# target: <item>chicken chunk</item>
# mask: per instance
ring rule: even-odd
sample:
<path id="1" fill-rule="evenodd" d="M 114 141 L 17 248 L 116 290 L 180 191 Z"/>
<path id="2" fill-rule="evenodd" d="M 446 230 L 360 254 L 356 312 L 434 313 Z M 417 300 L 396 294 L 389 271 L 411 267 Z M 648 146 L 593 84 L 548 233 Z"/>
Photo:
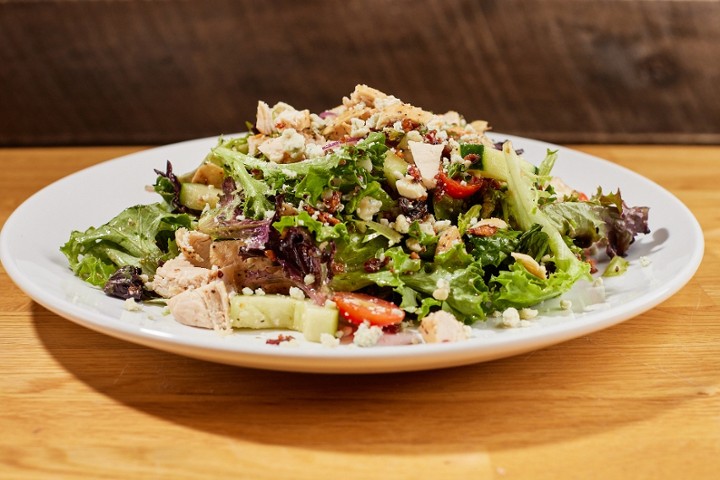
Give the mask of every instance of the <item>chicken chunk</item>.
<path id="1" fill-rule="evenodd" d="M 190 230 L 186 228 L 179 228 L 175 233 L 176 242 L 182 253 L 194 266 L 208 268 L 210 267 L 210 249 L 212 244 L 212 240 L 210 236 L 204 233 L 198 231 Z"/>
<path id="2" fill-rule="evenodd" d="M 147 286 L 161 296 L 165 298 L 170 298 L 189 289 L 197 288 L 207 284 L 218 278 L 218 270 L 199 267 L 194 265 L 182 254 L 177 257 L 168 261 L 158 268 L 152 281 L 148 282 Z"/>
<path id="3" fill-rule="evenodd" d="M 259 100 L 257 108 L 256 123 L 257 130 L 262 134 L 267 135 L 271 135 L 275 131 L 275 127 L 273 121 L 271 109 L 267 103 Z"/>
<path id="4" fill-rule="evenodd" d="M 194 289 L 187 290 L 174 296 L 167 301 L 168 308 L 176 321 L 186 325 L 211 329 L 230 329 L 230 324 L 228 312 L 229 308 L 228 292 L 223 282 L 217 280 Z"/>
<path id="5" fill-rule="evenodd" d="M 235 291 L 240 291 L 244 286 L 252 289 L 261 288 L 267 293 L 287 293 L 292 285 L 283 271 L 281 266 L 274 263 L 266 257 L 249 257 L 242 254 L 241 249 L 245 243 L 240 240 L 228 240 L 226 241 L 217 241 L 212 244 L 210 251 L 210 264 L 218 268 L 222 274 L 222 278 L 228 288 Z"/>

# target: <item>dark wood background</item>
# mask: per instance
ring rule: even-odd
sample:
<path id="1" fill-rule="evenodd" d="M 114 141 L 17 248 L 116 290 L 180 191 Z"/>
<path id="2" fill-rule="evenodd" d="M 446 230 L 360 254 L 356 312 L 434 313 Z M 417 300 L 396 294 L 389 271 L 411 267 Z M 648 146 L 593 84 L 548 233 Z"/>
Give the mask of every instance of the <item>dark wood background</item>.
<path id="1" fill-rule="evenodd" d="M 0 0 L 0 145 L 153 144 L 244 130 L 244 122 L 253 118 L 258 98 L 271 103 L 281 100 L 316 112 L 333 106 L 357 84 L 363 82 L 433 111 L 457 110 L 469 119 L 489 119 L 495 130 L 557 142 L 720 143 L 720 1 L 447 0 L 251 1 L 212 0 L 198 1 L 169 0 L 43 1 Z"/>

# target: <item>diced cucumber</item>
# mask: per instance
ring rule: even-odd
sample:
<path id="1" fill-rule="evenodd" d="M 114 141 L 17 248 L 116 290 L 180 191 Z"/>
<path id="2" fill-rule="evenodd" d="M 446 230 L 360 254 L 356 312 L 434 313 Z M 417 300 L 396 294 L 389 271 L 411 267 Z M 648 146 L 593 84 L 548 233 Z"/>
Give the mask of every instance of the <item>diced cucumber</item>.
<path id="1" fill-rule="evenodd" d="M 264 329 L 287 329 L 302 332 L 307 341 L 319 342 L 322 334 L 326 333 L 334 336 L 338 327 L 338 310 L 334 308 L 321 307 L 308 300 L 299 300 L 281 295 L 235 295 L 230 300 L 229 317 L 233 328 Z"/>
<path id="2" fill-rule="evenodd" d="M 484 148 L 481 159 L 470 172 L 475 173 L 481 176 L 491 178 L 502 181 L 507 181 L 508 175 L 507 166 L 504 154 L 501 150 L 497 150 L 493 148 Z M 521 169 L 530 174 L 536 174 L 538 170 L 536 166 L 524 160 L 521 160 Z"/>
<path id="3" fill-rule="evenodd" d="M 212 208 L 215 207 L 222 192 L 221 190 L 212 186 L 198 183 L 182 183 L 181 186 L 179 199 L 181 204 L 191 209 L 200 211 L 204 209 L 206 204 Z"/>
<path id="4" fill-rule="evenodd" d="M 313 342 L 320 342 L 322 334 L 326 333 L 334 336 L 338 327 L 338 309 L 319 306 L 308 301 L 303 301 L 298 303 L 296 309 L 294 329 L 302 332 L 306 340 Z"/>
<path id="5" fill-rule="evenodd" d="M 388 182 L 391 186 L 395 187 L 397 180 L 405 176 L 409 167 L 408 163 L 393 152 L 388 150 L 385 155 L 383 166 L 383 172 Z"/>
<path id="6" fill-rule="evenodd" d="M 235 328 L 264 329 L 274 328 L 285 329 L 293 329 L 294 325 L 296 305 L 298 301 L 290 297 L 275 295 L 236 295 L 231 298 L 229 314 L 231 321 L 231 325 Z"/>

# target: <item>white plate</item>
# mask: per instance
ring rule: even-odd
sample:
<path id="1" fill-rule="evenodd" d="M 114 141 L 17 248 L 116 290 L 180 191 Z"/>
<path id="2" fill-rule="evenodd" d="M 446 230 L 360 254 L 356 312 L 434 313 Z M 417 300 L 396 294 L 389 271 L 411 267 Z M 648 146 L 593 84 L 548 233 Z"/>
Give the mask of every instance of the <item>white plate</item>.
<path id="1" fill-rule="evenodd" d="M 187 356 L 234 365 L 289 371 L 351 373 L 406 371 L 454 366 L 497 359 L 541 348 L 609 327 L 651 309 L 675 293 L 690 280 L 702 259 L 704 243 L 700 227 L 693 215 L 677 198 L 656 184 L 629 170 L 589 155 L 538 141 L 494 133 L 496 139 L 511 139 L 515 147 L 525 149 L 524 157 L 536 164 L 544 157 L 547 148 L 560 150 L 554 173 L 576 188 L 592 194 L 600 184 L 606 192 L 620 188 L 628 205 L 650 206 L 650 234 L 639 238 L 628 256 L 631 266 L 625 275 L 606 281 L 607 301 L 603 308 L 567 315 L 556 309 L 530 327 L 507 329 L 476 328 L 472 339 L 459 343 L 365 348 L 342 346 L 333 348 L 304 342 L 297 346 L 267 345 L 264 340 L 278 334 L 269 332 L 240 332 L 226 334 L 179 325 L 157 307 L 144 307 L 140 313 L 124 310 L 122 301 L 108 297 L 72 275 L 59 247 L 66 242 L 71 231 L 101 225 L 131 204 L 157 202 L 159 197 L 143 188 L 155 182 L 154 168 L 164 170 L 167 159 L 172 161 L 176 172 L 183 173 L 195 167 L 216 142 L 215 138 L 199 139 L 140 152 L 96 165 L 51 184 L 28 199 L 9 218 L 0 235 L 0 256 L 7 273 L 31 298 L 48 309 L 81 325 L 124 340 Z"/>

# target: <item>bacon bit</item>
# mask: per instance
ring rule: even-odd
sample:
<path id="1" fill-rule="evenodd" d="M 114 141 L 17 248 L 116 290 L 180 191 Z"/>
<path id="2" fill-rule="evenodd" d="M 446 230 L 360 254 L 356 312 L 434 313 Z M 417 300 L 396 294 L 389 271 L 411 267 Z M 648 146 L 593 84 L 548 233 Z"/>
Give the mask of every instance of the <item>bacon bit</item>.
<path id="1" fill-rule="evenodd" d="M 464 160 L 469 161 L 472 163 L 474 163 L 480 160 L 480 156 L 474 153 L 468 153 L 464 158 Z"/>
<path id="2" fill-rule="evenodd" d="M 390 324 L 392 325 L 387 325 L 382 327 L 383 333 L 389 335 L 393 335 L 399 333 L 401 330 L 401 324 Z"/>
<path id="3" fill-rule="evenodd" d="M 417 166 L 413 165 L 409 165 L 407 172 L 415 181 L 420 182 L 422 181 L 422 176 Z"/>
<path id="4" fill-rule="evenodd" d="M 295 337 L 291 335 L 287 335 L 279 334 L 277 338 L 269 339 L 266 340 L 266 344 L 273 345 L 278 345 L 283 342 L 288 342 L 296 339 L 295 338 Z"/>
<path id="5" fill-rule="evenodd" d="M 345 272 L 345 264 L 343 263 L 333 261 L 331 264 L 331 268 L 333 275 L 340 274 Z"/>
<path id="6" fill-rule="evenodd" d="M 590 273 L 593 274 L 597 272 L 598 272 L 597 262 L 596 259 L 592 258 L 590 258 L 586 260 L 590 265 L 591 269 L 590 268 Z"/>
<path id="7" fill-rule="evenodd" d="M 323 202 L 327 209 L 328 213 L 335 213 L 338 209 L 341 204 L 341 193 L 336 190 L 332 190 L 330 194 L 323 196 Z"/>
<path id="8" fill-rule="evenodd" d="M 412 259 L 419 259 L 420 257 L 418 253 L 413 251 L 413 252 L 410 253 L 409 257 Z"/>
<path id="9" fill-rule="evenodd" d="M 265 250 L 264 253 L 265 257 L 274 262 L 277 261 L 277 257 L 274 251 L 270 250 Z"/>
<path id="10" fill-rule="evenodd" d="M 498 229 L 496 226 L 485 224 L 486 225 L 481 225 L 467 230 L 466 233 L 470 235 L 485 237 L 489 237 L 494 235 Z"/>
<path id="11" fill-rule="evenodd" d="M 374 273 L 380 271 L 382 267 L 386 266 L 389 263 L 390 259 L 389 257 L 385 257 L 383 260 L 376 258 L 371 258 L 367 260 L 364 264 L 364 270 L 369 273 Z"/>
<path id="12" fill-rule="evenodd" d="M 304 210 L 311 215 L 315 215 L 317 212 L 317 220 L 323 223 L 327 223 L 334 226 L 340 223 L 340 221 L 329 213 L 327 212 L 320 211 L 308 205 L 304 205 Z"/>
<path id="13" fill-rule="evenodd" d="M 403 130 L 406 132 L 416 129 L 420 124 L 408 118 L 404 118 L 401 123 Z"/>
<path id="14" fill-rule="evenodd" d="M 433 144 L 437 144 L 442 142 L 437 138 L 437 130 L 429 130 L 424 137 L 427 142 L 425 143 Z"/>

